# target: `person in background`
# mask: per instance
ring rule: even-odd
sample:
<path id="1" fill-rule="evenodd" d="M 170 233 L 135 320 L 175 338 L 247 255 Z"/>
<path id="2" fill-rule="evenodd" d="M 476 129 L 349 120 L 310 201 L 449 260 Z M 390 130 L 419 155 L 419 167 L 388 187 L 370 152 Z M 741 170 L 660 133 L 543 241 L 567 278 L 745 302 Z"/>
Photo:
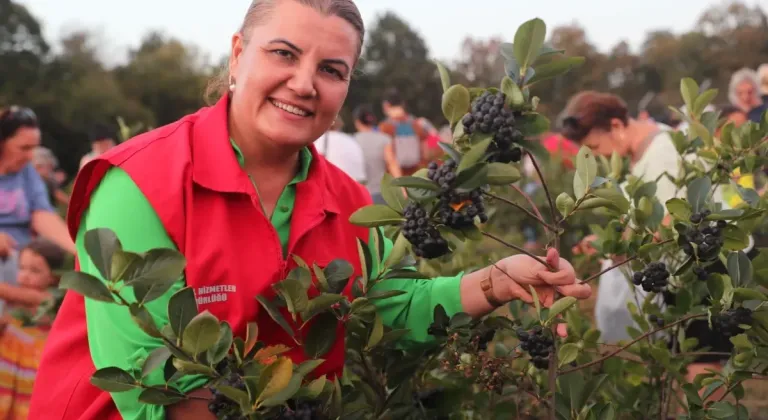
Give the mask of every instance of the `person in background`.
<path id="1" fill-rule="evenodd" d="M 421 119 L 408 113 L 404 99 L 396 89 L 393 88 L 387 91 L 382 105 L 383 111 L 387 119 L 379 125 L 379 130 L 389 136 L 392 140 L 385 150 L 385 157 L 389 173 L 396 178 L 405 175 L 411 175 L 425 166 L 430 159 L 430 150 L 428 138 L 430 134 L 429 128 L 424 125 Z"/>
<path id="2" fill-rule="evenodd" d="M 760 89 L 756 72 L 748 68 L 742 68 L 734 73 L 730 79 L 728 97 L 731 104 L 746 113 L 750 113 L 754 109 L 762 105 L 762 101 L 759 95 Z"/>
<path id="3" fill-rule="evenodd" d="M 377 127 L 377 119 L 370 107 L 367 105 L 360 105 L 353 113 L 356 131 L 354 135 L 355 139 L 362 150 L 363 154 L 365 170 L 365 176 L 367 180 L 366 186 L 375 204 L 386 204 L 381 194 L 381 182 L 383 177 L 387 171 L 385 159 L 385 151 L 386 147 L 391 141 L 390 137 L 374 129 Z"/>
<path id="4" fill-rule="evenodd" d="M 741 109 L 732 105 L 726 105 L 721 108 L 721 118 L 723 121 L 723 125 L 727 123 L 732 123 L 736 129 L 748 121 L 748 114 Z M 750 173 L 741 175 L 740 168 L 735 168 L 731 175 L 732 179 L 739 185 L 745 188 L 755 189 L 755 179 L 754 174 Z M 721 187 L 722 189 L 723 197 L 731 208 L 735 207 L 743 202 L 737 191 L 730 185 L 725 185 Z M 719 140 L 722 130 L 722 126 L 715 131 L 715 137 Z"/>
<path id="5" fill-rule="evenodd" d="M 353 179 L 362 184 L 366 184 L 367 182 L 363 150 L 356 140 L 348 134 L 342 131 L 344 123 L 341 117 L 337 116 L 330 130 L 329 130 L 315 142 L 315 146 L 319 152 L 331 163 L 339 168 Z"/>
<path id="6" fill-rule="evenodd" d="M 49 290 L 57 286 L 59 278 L 53 273 L 63 267 L 65 256 L 64 251 L 51 242 L 39 238 L 32 241 L 19 252 L 18 286 L 0 284 L 0 298 L 9 303 L 0 320 L 0 419 L 27 419 L 29 415 L 29 405 L 36 373 L 50 326 L 50 320 L 42 320 L 36 325 L 24 326 L 21 321 L 14 318 L 10 311 L 23 311 L 29 318 L 36 314 L 38 306 L 52 297 Z"/>
<path id="7" fill-rule="evenodd" d="M 69 204 L 69 195 L 62 190 L 59 183 L 56 179 L 55 172 L 58 166 L 58 161 L 50 149 L 43 147 L 37 147 L 34 152 L 33 163 L 38 173 L 45 183 L 49 199 L 52 205 L 60 204 L 66 206 Z"/>
<path id="8" fill-rule="evenodd" d="M 749 111 L 748 117 L 752 122 L 760 123 L 766 111 L 768 111 L 768 63 L 759 66 L 757 73 L 759 88 L 760 99 L 762 102 L 760 105 Z"/>
<path id="9" fill-rule="evenodd" d="M 86 164 L 95 158 L 106 152 L 115 146 L 116 144 L 114 131 L 104 125 L 96 125 L 90 130 L 89 135 L 91 147 L 91 151 L 82 157 L 80 163 L 80 170 Z"/>

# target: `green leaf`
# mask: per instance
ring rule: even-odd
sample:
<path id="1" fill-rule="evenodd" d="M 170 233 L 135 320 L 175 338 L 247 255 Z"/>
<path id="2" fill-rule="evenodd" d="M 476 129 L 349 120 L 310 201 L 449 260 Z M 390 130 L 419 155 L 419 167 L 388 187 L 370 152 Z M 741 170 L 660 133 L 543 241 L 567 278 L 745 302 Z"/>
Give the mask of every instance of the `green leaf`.
<path id="1" fill-rule="evenodd" d="M 745 249 L 749 244 L 749 236 L 745 231 L 734 225 L 729 225 L 722 229 L 722 236 L 724 241 L 723 250 L 738 251 Z"/>
<path id="2" fill-rule="evenodd" d="M 354 269 L 350 263 L 342 259 L 336 259 L 332 261 L 325 267 L 324 272 L 329 285 L 329 291 L 332 293 L 341 293 L 349 282 L 350 277 L 354 274 Z"/>
<path id="3" fill-rule="evenodd" d="M 377 312 L 374 322 L 374 324 L 367 342 L 366 349 L 369 350 L 373 349 L 377 345 L 378 345 L 384 334 L 383 321 L 381 317 Z"/>
<path id="4" fill-rule="evenodd" d="M 145 306 L 140 305 L 136 303 L 131 303 L 129 306 L 129 311 L 134 322 L 146 333 L 152 337 L 159 338 L 163 336 L 158 329 L 151 315 Z"/>
<path id="5" fill-rule="evenodd" d="M 520 26 L 515 34 L 513 48 L 514 56 L 521 69 L 529 67 L 533 62 L 544 43 L 546 32 L 546 25 L 543 20 L 536 18 L 524 23 Z"/>
<path id="6" fill-rule="evenodd" d="M 439 142 L 438 145 L 440 148 L 444 150 L 447 155 L 456 162 L 459 162 L 461 158 L 461 154 L 450 145 L 446 143 L 442 142 Z"/>
<path id="7" fill-rule="evenodd" d="M 460 312 L 453 315 L 450 320 L 449 325 L 453 329 L 457 329 L 465 327 L 468 327 L 471 323 L 473 319 L 468 313 Z"/>
<path id="8" fill-rule="evenodd" d="M 557 77 L 567 73 L 573 69 L 584 64 L 586 58 L 582 57 L 569 57 L 557 60 L 536 67 L 536 73 L 527 83 L 528 87 L 536 83 Z"/>
<path id="9" fill-rule="evenodd" d="M 290 358 L 280 358 L 266 369 L 262 370 L 262 375 L 259 380 L 259 387 L 261 390 L 255 405 L 260 405 L 260 402 L 275 395 L 288 386 L 293 376 L 293 364 Z"/>
<path id="10" fill-rule="evenodd" d="M 376 227 L 390 225 L 394 225 L 402 223 L 405 219 L 397 211 L 385 205 L 374 204 L 359 209 L 350 216 L 350 223 L 361 226 L 370 227 Z"/>
<path id="11" fill-rule="evenodd" d="M 183 331 L 193 318 L 198 314 L 198 310 L 193 289 L 186 287 L 173 294 L 168 302 L 168 313 L 169 323 L 176 337 L 182 337 Z"/>
<path id="12" fill-rule="evenodd" d="M 718 275 L 710 275 L 707 281 L 707 288 L 709 292 L 713 302 L 719 302 L 722 298 L 724 294 L 725 289 L 725 285 L 722 277 Z"/>
<path id="13" fill-rule="evenodd" d="M 713 138 L 711 132 L 701 123 L 697 121 L 691 121 L 689 128 L 689 137 L 695 138 L 697 137 L 702 139 L 706 145 L 711 147 L 713 144 Z"/>
<path id="14" fill-rule="evenodd" d="M 729 276 L 731 277 L 733 286 L 736 287 L 747 286 L 751 284 L 753 271 L 752 268 L 752 264 L 748 256 L 742 251 L 733 252 L 728 255 L 727 262 L 727 268 Z"/>
<path id="15" fill-rule="evenodd" d="M 567 343 L 558 348 L 558 367 L 561 367 L 575 361 L 578 356 L 579 350 L 577 344 L 573 343 Z"/>
<path id="16" fill-rule="evenodd" d="M 148 375 L 152 372 L 159 367 L 164 366 L 166 362 L 171 356 L 171 351 L 167 347 L 163 346 L 164 347 L 159 347 L 152 351 L 146 359 L 143 365 L 141 374 L 142 378 L 146 377 Z"/>
<path id="17" fill-rule="evenodd" d="M 135 253 L 117 249 L 112 256 L 111 265 L 111 275 L 109 279 L 114 282 L 120 281 L 131 275 L 141 264 L 143 259 L 141 255 Z"/>
<path id="18" fill-rule="evenodd" d="M 88 298 L 98 301 L 111 303 L 115 302 L 112 294 L 102 280 L 87 273 L 81 272 L 67 272 L 62 277 L 59 283 L 59 288 L 72 290 Z"/>
<path id="19" fill-rule="evenodd" d="M 445 92 L 449 89 L 451 85 L 450 80 L 450 74 L 446 67 L 440 62 L 435 60 L 435 63 L 438 69 L 442 85 L 443 92 Z"/>
<path id="20" fill-rule="evenodd" d="M 381 291 L 374 291 L 370 292 L 365 296 L 370 300 L 376 300 L 387 299 L 409 293 L 402 290 L 383 290 Z"/>
<path id="21" fill-rule="evenodd" d="M 556 207 L 564 217 L 570 214 L 573 210 L 575 206 L 575 202 L 568 193 L 564 192 L 557 196 L 556 203 Z"/>
<path id="22" fill-rule="evenodd" d="M 233 342 L 233 332 L 228 322 L 222 322 L 220 325 L 220 329 L 218 338 L 216 344 L 207 351 L 206 360 L 213 366 L 222 361 L 228 354 Z"/>
<path id="23" fill-rule="evenodd" d="M 148 250 L 141 262 L 137 266 L 133 274 L 125 283 L 135 287 L 139 285 L 152 289 L 152 286 L 158 283 L 165 284 L 176 282 L 183 274 L 186 263 L 185 257 L 179 252 L 173 249 L 159 248 Z M 147 301 L 154 300 L 148 297 Z M 150 295 L 150 297 L 154 295 L 153 291 Z"/>
<path id="24" fill-rule="evenodd" d="M 324 293 L 309 301 L 307 310 L 301 315 L 304 322 L 308 321 L 318 314 L 329 309 L 334 305 L 346 299 L 343 295 L 337 294 L 330 294 Z"/>
<path id="25" fill-rule="evenodd" d="M 206 310 L 194 317 L 183 331 L 182 340 L 182 349 L 195 356 L 206 351 L 212 347 L 218 342 L 220 331 L 220 327 L 216 317 Z"/>
<path id="26" fill-rule="evenodd" d="M 699 94 L 699 87 L 695 80 L 687 77 L 682 79 L 680 87 L 681 95 L 683 99 L 687 109 L 689 113 L 693 113 L 695 108 L 694 104 Z"/>
<path id="27" fill-rule="evenodd" d="M 734 336 L 730 337 L 730 341 L 734 345 L 736 349 L 751 350 L 753 346 L 748 337 L 747 334 L 739 334 Z"/>
<path id="28" fill-rule="evenodd" d="M 400 263 L 406 255 L 409 243 L 402 233 L 398 234 L 391 251 L 384 264 L 384 268 L 388 268 Z"/>
<path id="29" fill-rule="evenodd" d="M 727 419 L 736 418 L 737 410 L 735 406 L 732 403 L 724 401 L 719 401 L 711 405 L 707 411 L 708 416 L 714 419 Z"/>
<path id="30" fill-rule="evenodd" d="M 275 288 L 283 297 L 286 303 L 289 312 L 293 315 L 295 320 L 295 315 L 306 310 L 308 305 L 308 298 L 306 290 L 298 279 L 287 278 L 286 279 L 276 284 Z"/>
<path id="31" fill-rule="evenodd" d="M 439 185 L 432 181 L 428 179 L 416 176 L 402 176 L 404 177 L 399 177 L 392 180 L 392 185 L 400 187 L 415 188 L 439 192 L 441 189 Z"/>
<path id="32" fill-rule="evenodd" d="M 753 207 L 758 207 L 760 198 L 756 191 L 750 188 L 745 188 L 735 182 L 731 179 L 731 185 L 736 189 L 739 196 L 743 200 Z"/>
<path id="33" fill-rule="evenodd" d="M 314 322 L 309 330 L 304 342 L 304 350 L 308 357 L 313 358 L 320 358 L 329 352 L 336 341 L 338 322 L 339 322 L 333 314 L 329 312 L 324 312 L 315 317 Z"/>
<path id="34" fill-rule="evenodd" d="M 487 169 L 486 178 L 489 185 L 507 185 L 518 181 L 521 177 L 519 170 L 514 166 L 497 162 L 487 164 Z"/>
<path id="35" fill-rule="evenodd" d="M 750 300 L 767 301 L 768 297 L 764 294 L 757 290 L 745 288 L 737 288 L 733 290 L 733 298 L 734 302 L 742 302 Z"/>
<path id="36" fill-rule="evenodd" d="M 210 367 L 200 363 L 192 362 L 176 358 L 172 359 L 173 366 L 177 368 L 179 372 L 189 375 L 203 375 L 211 378 L 216 377 L 216 371 Z"/>
<path id="37" fill-rule="evenodd" d="M 140 394 L 138 398 L 139 401 L 145 404 L 166 406 L 171 405 L 186 399 L 184 395 L 177 391 L 170 388 L 153 387 L 144 389 Z"/>
<path id="38" fill-rule="evenodd" d="M 285 404 L 285 402 L 295 396 L 300 389 L 304 376 L 300 374 L 293 374 L 288 384 L 283 389 L 271 396 L 262 400 L 259 407 L 274 407 Z"/>
<path id="39" fill-rule="evenodd" d="M 573 184 L 574 193 L 576 198 L 580 199 L 586 195 L 589 190 L 590 185 L 593 183 L 597 175 L 597 162 L 590 148 L 582 146 L 577 155 L 576 162 L 576 173 L 574 177 Z"/>
<path id="40" fill-rule="evenodd" d="M 456 84 L 452 86 L 442 94 L 442 110 L 444 115 L 452 126 L 459 122 L 462 118 L 470 109 L 470 94 L 468 90 L 465 86 Z"/>
<path id="41" fill-rule="evenodd" d="M 392 185 L 393 178 L 391 174 L 385 173 L 383 176 L 380 187 L 382 196 L 387 205 L 399 213 L 402 214 L 407 203 L 407 199 L 404 194 L 401 188 Z"/>
<path id="42" fill-rule="evenodd" d="M 708 177 L 702 177 L 692 180 L 687 186 L 687 200 L 694 212 L 698 213 L 705 209 L 708 195 L 712 186 L 711 181 Z"/>
<path id="43" fill-rule="evenodd" d="M 548 118 L 542 114 L 536 113 L 529 113 L 523 115 L 520 119 L 520 130 L 527 136 L 535 136 L 540 135 L 548 131 L 550 127 L 550 122 Z M 545 151 L 539 142 L 526 142 L 521 144 L 525 149 L 534 153 L 540 152 Z"/>
<path id="44" fill-rule="evenodd" d="M 687 201 L 678 198 L 674 198 L 666 201 L 666 206 L 669 213 L 676 219 L 680 221 L 687 222 L 692 214 L 692 209 L 690 205 Z"/>
<path id="45" fill-rule="evenodd" d="M 487 149 L 492 142 L 492 138 L 488 138 L 472 146 L 469 151 L 466 152 L 459 163 L 457 171 L 460 172 L 475 165 L 476 164 L 481 161 L 485 154 Z"/>
<path id="46" fill-rule="evenodd" d="M 86 251 L 92 262 L 96 267 L 104 280 L 110 280 L 113 254 L 118 250 L 122 249 L 119 241 L 115 233 L 111 230 L 107 228 L 99 228 L 86 231 L 84 238 L 85 247 Z"/>
<path id="47" fill-rule="evenodd" d="M 468 192 L 487 184 L 487 164 L 483 162 L 480 162 L 459 172 L 452 184 L 455 185 L 457 192 Z"/>
<path id="48" fill-rule="evenodd" d="M 531 295 L 533 298 L 533 302 L 536 310 L 537 318 L 537 319 L 541 320 L 541 303 L 538 297 L 538 295 L 534 287 L 530 285 L 529 286 L 529 291 Z"/>
<path id="49" fill-rule="evenodd" d="M 131 374 L 117 367 L 107 367 L 96 371 L 91 377 L 90 381 L 93 385 L 102 390 L 113 393 L 129 391 L 140 386 Z"/>
<path id="50" fill-rule="evenodd" d="M 693 112 L 697 115 L 701 114 L 717 95 L 719 90 L 715 89 L 709 89 L 701 94 L 695 99 L 693 107 Z"/>
<path id="51" fill-rule="evenodd" d="M 564 297 L 554 302 L 550 308 L 549 315 L 547 321 L 551 321 L 553 319 L 557 316 L 564 312 L 577 302 L 577 298 L 568 296 L 570 297 Z"/>
<path id="52" fill-rule="evenodd" d="M 611 203 L 608 207 L 614 208 L 620 212 L 620 213 L 624 213 L 628 212 L 630 208 L 630 204 L 624 194 L 615 188 L 610 187 L 608 188 L 604 188 L 593 191 L 592 194 L 599 198 L 607 200 Z"/>
<path id="53" fill-rule="evenodd" d="M 506 96 L 506 105 L 512 109 L 516 109 L 520 107 L 525 103 L 525 99 L 522 91 L 513 79 L 508 76 L 503 78 L 501 85 L 501 90 Z"/>
<path id="54" fill-rule="evenodd" d="M 280 325 L 283 329 L 291 338 L 295 338 L 295 333 L 283 315 L 273 303 L 262 296 L 255 297 L 262 306 L 268 313 L 273 320 Z"/>

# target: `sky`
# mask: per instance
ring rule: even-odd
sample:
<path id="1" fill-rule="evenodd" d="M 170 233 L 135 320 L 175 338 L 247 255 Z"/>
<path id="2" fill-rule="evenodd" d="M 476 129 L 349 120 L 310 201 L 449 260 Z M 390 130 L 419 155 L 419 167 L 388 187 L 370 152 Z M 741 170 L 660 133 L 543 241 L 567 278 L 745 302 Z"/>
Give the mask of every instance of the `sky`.
<path id="1" fill-rule="evenodd" d="M 481 38 L 500 36 L 505 40 L 511 40 L 517 27 L 523 22 L 535 17 L 542 18 L 549 27 L 577 22 L 586 28 L 590 41 L 605 52 L 622 39 L 637 49 L 649 30 L 666 29 L 679 33 L 691 29 L 700 14 L 711 5 L 722 4 L 720 0 L 647 0 L 639 1 L 597 0 L 355 0 L 368 26 L 380 14 L 390 9 L 409 23 L 425 40 L 433 57 L 450 62 L 458 56 L 462 39 L 468 35 Z M 96 30 L 102 43 L 101 53 L 106 63 L 117 63 L 123 60 L 128 49 L 138 45 L 142 37 L 150 30 L 159 29 L 186 42 L 195 44 L 215 62 L 227 53 L 231 35 L 237 28 L 251 0 L 16 0 L 28 7 L 35 16 L 42 21 L 46 38 L 53 41 L 69 31 L 85 28 Z M 751 6 L 759 5 L 768 12 L 768 0 L 741 0 Z"/>

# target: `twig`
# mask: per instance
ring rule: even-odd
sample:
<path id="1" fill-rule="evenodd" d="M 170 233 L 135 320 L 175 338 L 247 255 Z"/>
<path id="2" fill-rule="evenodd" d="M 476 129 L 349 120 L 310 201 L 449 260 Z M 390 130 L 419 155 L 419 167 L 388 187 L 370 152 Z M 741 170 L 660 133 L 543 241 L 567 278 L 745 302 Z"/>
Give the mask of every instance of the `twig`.
<path id="1" fill-rule="evenodd" d="M 526 152 L 534 167 L 539 177 L 546 196 L 549 204 L 552 219 L 552 223 L 556 224 L 558 220 L 557 217 L 557 211 L 548 188 L 547 183 L 539 166 L 534 156 L 530 151 L 526 151 Z"/>
<path id="2" fill-rule="evenodd" d="M 570 369 L 564 370 L 559 373 L 562 375 L 581 370 L 598 364 L 624 351 L 645 338 L 659 332 L 673 327 L 693 319 L 708 316 L 705 314 L 696 314 L 687 316 L 679 320 L 644 334 L 633 340 L 629 343 L 601 358 Z"/>
<path id="3" fill-rule="evenodd" d="M 528 194 L 524 191 L 518 186 L 514 184 L 509 185 L 514 189 L 522 196 L 526 199 L 531 206 L 534 212 L 538 218 L 539 219 L 543 220 L 543 217 L 537 206 L 533 201 L 529 194 Z"/>
<path id="4" fill-rule="evenodd" d="M 582 284 L 590 282 L 598 278 L 604 274 L 614 269 L 622 266 L 639 258 L 637 254 L 604 270 L 580 282 Z M 672 239 L 658 243 L 659 246 L 661 246 L 675 241 Z"/>
<path id="5" fill-rule="evenodd" d="M 488 192 L 484 192 L 483 194 L 492 198 L 503 202 L 519 209 L 526 213 L 529 216 L 534 219 L 547 229 L 553 232 L 557 232 L 557 229 L 542 219 L 540 215 L 538 216 L 529 210 L 512 201 L 507 199 Z"/>
<path id="6" fill-rule="evenodd" d="M 500 238 L 488 232 L 482 231 L 483 235 L 492 239 L 508 247 L 516 250 L 534 259 L 549 269 L 553 269 L 547 262 L 543 260 L 539 257 L 522 248 L 507 242 Z"/>

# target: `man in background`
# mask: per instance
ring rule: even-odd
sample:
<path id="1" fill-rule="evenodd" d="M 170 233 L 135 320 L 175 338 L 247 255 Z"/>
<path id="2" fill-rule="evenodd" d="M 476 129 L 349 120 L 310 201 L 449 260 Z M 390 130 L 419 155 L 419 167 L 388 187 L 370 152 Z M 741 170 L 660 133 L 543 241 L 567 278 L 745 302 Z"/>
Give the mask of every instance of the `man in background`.
<path id="1" fill-rule="evenodd" d="M 104 125 L 97 125 L 92 128 L 89 134 L 91 146 L 91 151 L 82 157 L 80 164 L 80 169 L 89 162 L 107 151 L 116 145 L 116 142 L 114 138 L 115 133 Z"/>
<path id="2" fill-rule="evenodd" d="M 389 136 L 376 130 L 377 126 L 377 119 L 370 107 L 365 104 L 356 108 L 353 114 L 355 121 L 356 132 L 354 136 L 363 152 L 365 171 L 367 182 L 366 186 L 375 204 L 385 204 L 381 192 L 381 182 L 384 175 L 387 171 L 387 166 L 385 158 L 385 150 L 391 141 Z"/>
<path id="3" fill-rule="evenodd" d="M 331 163 L 339 168 L 356 181 L 362 184 L 366 184 L 366 175 L 364 161 L 364 155 L 361 148 L 353 137 L 341 131 L 344 124 L 342 118 L 338 117 L 329 131 L 328 131 L 314 143 L 317 150 L 321 154 Z"/>
<path id="4" fill-rule="evenodd" d="M 395 178 L 406 175 L 411 175 L 426 164 L 433 157 L 434 149 L 429 147 L 430 128 L 423 123 L 420 119 L 409 114 L 406 109 L 406 105 L 403 99 L 395 89 L 391 89 L 386 94 L 382 105 L 383 111 L 387 119 L 379 125 L 379 130 L 389 136 L 392 140 L 385 150 L 385 156 L 388 172 Z"/>

